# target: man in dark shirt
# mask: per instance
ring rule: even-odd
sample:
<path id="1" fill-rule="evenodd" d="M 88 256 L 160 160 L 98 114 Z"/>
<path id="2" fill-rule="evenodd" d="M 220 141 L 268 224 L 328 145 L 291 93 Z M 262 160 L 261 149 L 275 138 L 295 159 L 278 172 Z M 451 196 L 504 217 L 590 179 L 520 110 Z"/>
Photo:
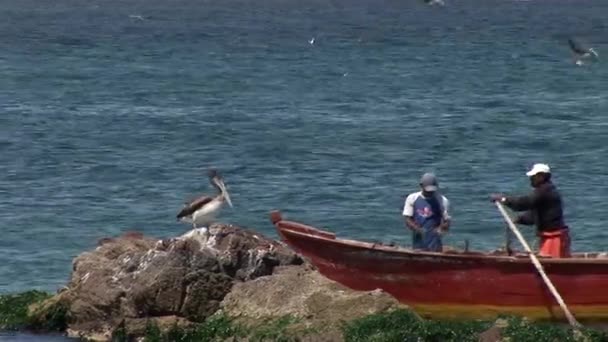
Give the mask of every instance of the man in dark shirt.
<path id="1" fill-rule="evenodd" d="M 570 241 L 568 228 L 564 223 L 561 197 L 555 186 L 551 181 L 551 172 L 549 166 L 545 164 L 535 164 L 531 170 L 525 174 L 530 178 L 531 185 L 534 189 L 531 194 L 524 196 L 506 196 L 502 194 L 494 194 L 490 196 L 493 201 L 499 201 L 515 211 L 523 211 L 525 212 L 516 219 L 516 223 L 527 225 L 531 225 L 536 224 L 538 236 L 540 237 L 540 255 L 554 257 L 570 257 Z"/>

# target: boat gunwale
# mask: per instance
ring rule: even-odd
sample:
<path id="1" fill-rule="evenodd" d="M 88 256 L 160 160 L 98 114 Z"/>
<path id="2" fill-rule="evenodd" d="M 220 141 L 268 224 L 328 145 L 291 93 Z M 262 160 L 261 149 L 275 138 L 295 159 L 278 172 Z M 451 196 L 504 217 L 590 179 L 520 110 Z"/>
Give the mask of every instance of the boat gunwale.
<path id="1" fill-rule="evenodd" d="M 293 221 L 282 219 L 273 223 L 280 232 L 307 239 L 318 240 L 328 244 L 340 245 L 357 248 L 363 250 L 372 250 L 395 254 L 407 255 L 413 257 L 431 257 L 439 259 L 481 260 L 493 261 L 503 263 L 512 263 L 531 264 L 531 261 L 527 254 L 515 256 L 497 255 L 487 254 L 483 252 L 473 252 L 474 254 L 442 252 L 418 251 L 397 246 L 387 246 L 382 244 L 338 238 L 339 237 L 327 238 L 322 236 L 305 233 L 285 227 L 281 227 L 281 224 L 294 224 L 325 232 L 330 232 L 316 228 L 308 225 Z M 582 258 L 578 257 L 564 258 L 556 258 L 540 257 L 539 260 L 542 264 L 572 264 L 576 265 L 583 264 L 588 264 L 599 265 L 604 264 L 608 265 L 608 258 Z M 588 252 L 590 254 L 601 252 Z"/>

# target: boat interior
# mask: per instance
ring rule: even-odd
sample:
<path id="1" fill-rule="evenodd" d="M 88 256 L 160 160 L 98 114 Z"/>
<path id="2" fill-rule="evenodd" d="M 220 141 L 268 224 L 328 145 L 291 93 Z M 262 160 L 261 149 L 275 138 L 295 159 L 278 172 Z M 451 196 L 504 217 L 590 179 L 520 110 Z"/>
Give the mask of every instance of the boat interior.
<path id="1" fill-rule="evenodd" d="M 339 240 L 342 242 L 367 248 L 385 248 L 412 252 L 411 248 L 399 245 L 393 242 L 389 243 L 374 241 L 365 241 L 345 239 L 338 239 L 334 233 L 296 222 L 290 221 L 283 221 L 280 213 L 276 211 L 271 213 L 271 220 L 280 230 L 285 229 L 304 234 L 332 240 Z M 459 248 L 451 246 L 445 246 L 441 254 L 456 255 L 479 256 L 506 256 L 518 258 L 529 258 L 528 253 L 524 251 L 513 250 L 512 248 L 515 243 L 510 244 L 510 248 L 503 247 L 492 251 L 473 251 L 469 250 L 469 243 L 465 239 L 464 248 Z M 608 252 L 585 252 L 583 253 L 573 253 L 569 259 L 579 259 L 597 260 L 608 259 Z M 538 259 L 543 259 L 547 257 L 537 255 Z"/>

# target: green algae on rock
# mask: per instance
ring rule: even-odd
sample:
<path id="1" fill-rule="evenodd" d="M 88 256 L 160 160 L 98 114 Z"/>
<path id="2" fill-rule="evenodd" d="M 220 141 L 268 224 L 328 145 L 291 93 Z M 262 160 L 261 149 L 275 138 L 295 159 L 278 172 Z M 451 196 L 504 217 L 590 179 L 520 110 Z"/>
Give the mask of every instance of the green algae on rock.
<path id="1" fill-rule="evenodd" d="M 430 341 L 478 341 L 487 342 L 510 341 L 533 341 L 597 342 L 608 341 L 608 334 L 598 330 L 583 328 L 576 334 L 571 328 L 548 323 L 530 322 L 524 318 L 514 317 L 502 317 L 494 322 L 482 321 L 442 321 L 424 320 L 413 312 L 406 309 L 397 309 L 368 315 L 336 324 L 342 334 L 327 334 L 326 330 L 307 327 L 307 318 L 288 315 L 277 317 L 259 317 L 246 323 L 240 317 L 230 317 L 221 311 L 200 323 L 192 323 L 174 316 L 161 318 L 156 317 L 139 319 L 128 324 L 121 323 L 110 336 L 111 341 L 131 341 L 142 336 L 144 341 L 185 341 L 315 341 L 338 342 L 381 341 L 385 342 Z M 38 291 L 28 291 L 23 293 L 0 296 L 0 330 L 65 331 L 66 323 L 69 318 L 65 308 L 60 301 L 53 301 L 50 294 Z"/>
<path id="2" fill-rule="evenodd" d="M 53 296 L 48 293 L 35 290 L 31 290 L 22 293 L 2 295 L 0 297 L 0 330 L 20 330 L 43 331 L 64 331 L 67 326 L 67 309 L 59 303 L 47 302 Z M 44 309 L 39 311 L 40 307 Z"/>
<path id="3" fill-rule="evenodd" d="M 50 297 L 51 295 L 47 293 L 35 290 L 24 292 L 23 293 L 2 295 L 0 297 L 0 330 L 17 330 L 27 327 L 28 323 L 28 307 L 32 304 L 40 302 Z"/>
<path id="4" fill-rule="evenodd" d="M 397 310 L 392 312 L 375 314 L 351 321 L 344 328 L 344 341 L 349 342 L 376 341 L 388 342 L 427 341 L 449 341 L 514 342 L 524 341 L 545 342 L 603 342 L 608 341 L 608 334 L 594 329 L 585 328 L 575 331 L 570 328 L 550 323 L 531 322 L 519 317 L 501 317 L 494 322 L 484 321 L 438 321 L 421 319 L 407 310 Z"/>

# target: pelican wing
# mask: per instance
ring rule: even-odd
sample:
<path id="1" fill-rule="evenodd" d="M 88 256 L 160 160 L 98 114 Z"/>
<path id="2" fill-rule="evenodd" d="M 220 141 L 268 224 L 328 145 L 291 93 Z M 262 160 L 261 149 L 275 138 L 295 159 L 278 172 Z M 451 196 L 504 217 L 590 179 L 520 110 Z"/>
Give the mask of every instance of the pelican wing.
<path id="1" fill-rule="evenodd" d="M 593 54 L 596 57 L 594 58 L 599 58 L 599 54 L 592 48 L 589 48 L 589 52 Z"/>
<path id="2" fill-rule="evenodd" d="M 587 52 L 587 50 L 582 47 L 580 43 L 577 42 L 572 39 L 568 39 L 568 42 L 570 47 L 572 51 L 578 54 L 583 54 Z"/>
<path id="3" fill-rule="evenodd" d="M 183 209 L 177 214 L 177 219 L 191 215 L 196 211 L 206 204 L 212 201 L 213 199 L 212 197 L 206 196 L 202 196 L 185 205 Z"/>

